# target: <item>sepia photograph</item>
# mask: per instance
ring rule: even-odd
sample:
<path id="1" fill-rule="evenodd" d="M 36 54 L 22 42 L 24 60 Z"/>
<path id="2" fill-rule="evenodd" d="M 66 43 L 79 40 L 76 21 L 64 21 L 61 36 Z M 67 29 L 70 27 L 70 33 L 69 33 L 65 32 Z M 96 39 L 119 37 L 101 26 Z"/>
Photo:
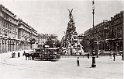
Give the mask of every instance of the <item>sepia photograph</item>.
<path id="1" fill-rule="evenodd" d="M 0 0 L 0 79 L 123 79 L 124 71 L 123 67 L 124 59 L 123 37 L 124 23 L 124 0 Z"/>

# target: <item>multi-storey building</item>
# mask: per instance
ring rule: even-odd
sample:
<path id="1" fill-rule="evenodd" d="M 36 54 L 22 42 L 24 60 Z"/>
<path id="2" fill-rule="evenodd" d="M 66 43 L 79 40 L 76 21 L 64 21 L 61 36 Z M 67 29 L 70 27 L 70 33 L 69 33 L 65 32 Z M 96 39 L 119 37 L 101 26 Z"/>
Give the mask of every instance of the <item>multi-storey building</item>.
<path id="1" fill-rule="evenodd" d="M 6 8 L 4 6 L 0 5 L 0 52 L 4 52 L 17 50 L 19 48 L 17 47 L 18 41 L 18 20 L 16 19 L 16 15 L 15 15 L 10 11 Z"/>
<path id="2" fill-rule="evenodd" d="M 31 39 L 35 39 L 37 43 L 37 35 L 38 35 L 36 30 L 27 24 L 23 21 L 19 19 L 17 19 L 16 15 L 10 11 L 2 5 L 0 5 L 0 53 L 11 51 L 22 50 L 29 49 L 31 45 L 30 46 L 30 41 Z"/>
<path id="3" fill-rule="evenodd" d="M 31 35 L 30 33 L 31 39 L 35 39 L 36 42 L 34 43 L 38 43 L 38 35 L 37 31 L 33 28 L 31 27 L 30 31 L 31 29 Z"/>
<path id="4" fill-rule="evenodd" d="M 19 43 L 20 49 L 24 50 L 22 49 L 29 49 L 30 47 L 30 43 L 29 45 L 31 35 L 30 37 L 30 33 L 31 34 L 30 30 L 30 26 L 26 23 L 23 21 L 19 19 L 18 27 L 19 25 L 18 32 L 18 37 L 20 40 L 20 45 Z"/>
<path id="5" fill-rule="evenodd" d="M 113 17 L 111 17 L 111 20 L 107 21 L 109 20 L 105 20 L 94 27 L 94 31 L 93 32 L 93 28 L 91 28 L 86 31 L 85 32 L 84 34 L 85 40 L 86 41 L 92 42 L 91 41 L 93 38 L 95 42 L 94 47 L 95 45 L 95 49 L 101 50 L 110 51 L 110 50 L 115 51 L 117 52 L 121 50 L 122 52 L 123 44 L 122 46 L 123 42 L 122 39 L 123 41 L 123 17 L 124 11 L 121 11 L 121 12 L 117 14 Z M 94 33 L 94 38 L 93 36 Z"/>
<path id="6" fill-rule="evenodd" d="M 117 51 L 120 51 L 121 50 L 122 52 L 123 48 L 123 28 L 124 24 L 123 26 L 124 19 L 123 21 L 124 17 L 123 19 L 124 11 L 121 11 L 121 12 L 117 14 L 113 17 L 111 17 L 110 25 L 110 29 L 111 29 L 110 35 L 108 40 L 110 45 L 110 49 Z"/>
<path id="7" fill-rule="evenodd" d="M 41 46 L 39 45 L 44 45 L 48 39 L 51 39 L 55 41 L 58 39 L 57 35 L 53 34 L 39 34 L 38 37 L 38 45 Z"/>
<path id="8" fill-rule="evenodd" d="M 58 37 L 57 35 L 53 34 L 38 34 L 38 46 L 39 48 L 43 48 L 43 46 L 48 44 L 49 45 L 51 46 L 51 43 L 53 46 L 56 41 L 57 41 Z M 53 41 L 50 43 L 48 43 L 48 41 Z M 53 42 L 54 42 L 54 43 L 53 44 Z"/>
<path id="9" fill-rule="evenodd" d="M 24 50 L 29 49 L 30 49 L 31 46 L 30 41 L 31 39 L 35 39 L 37 42 L 37 31 L 30 26 L 26 23 L 23 21 L 19 19 L 18 27 L 19 25 L 18 30 L 18 38 L 20 41 L 20 45 L 19 43 L 20 49 Z"/>
<path id="10" fill-rule="evenodd" d="M 34 48 L 32 49 L 37 48 L 38 44 L 38 35 L 37 31 L 33 28 L 31 26 L 31 32 L 30 37 L 31 35 L 30 41 L 30 43 L 32 39 L 35 39 L 35 43 L 31 45 L 31 48 Z"/>

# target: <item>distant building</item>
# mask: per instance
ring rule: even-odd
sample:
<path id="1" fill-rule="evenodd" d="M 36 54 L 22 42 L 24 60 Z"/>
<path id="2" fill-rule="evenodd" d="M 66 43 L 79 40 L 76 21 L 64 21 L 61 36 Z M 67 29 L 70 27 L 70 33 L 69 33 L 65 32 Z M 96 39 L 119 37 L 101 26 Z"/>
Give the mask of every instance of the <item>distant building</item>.
<path id="1" fill-rule="evenodd" d="M 38 34 L 38 44 L 40 45 L 44 45 L 48 39 L 57 40 L 58 38 L 59 37 L 55 34 Z"/>
<path id="2" fill-rule="evenodd" d="M 117 14 L 113 17 L 111 17 L 111 20 L 107 21 L 109 20 L 105 20 L 94 27 L 94 35 L 95 45 L 95 49 L 99 50 L 110 51 L 110 50 L 113 51 L 119 52 L 121 50 L 122 52 L 123 46 L 123 17 L 124 11 L 121 11 L 121 12 Z M 93 28 L 92 28 L 88 29 L 88 30 L 84 32 L 85 41 L 87 41 L 91 42 L 91 41 L 93 38 Z"/>

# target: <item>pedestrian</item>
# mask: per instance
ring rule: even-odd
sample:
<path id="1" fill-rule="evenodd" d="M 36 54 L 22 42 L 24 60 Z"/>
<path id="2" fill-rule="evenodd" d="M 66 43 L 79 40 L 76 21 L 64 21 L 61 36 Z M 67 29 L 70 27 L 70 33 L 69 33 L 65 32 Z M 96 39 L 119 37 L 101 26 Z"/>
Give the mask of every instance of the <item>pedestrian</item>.
<path id="1" fill-rule="evenodd" d="M 87 55 L 87 56 L 89 60 L 89 52 Z"/>
<path id="2" fill-rule="evenodd" d="M 15 54 L 16 55 L 14 51 L 13 56 L 13 58 L 15 58 Z"/>
<path id="3" fill-rule="evenodd" d="M 79 59 L 79 57 L 77 57 L 77 66 L 80 66 Z"/>
<path id="4" fill-rule="evenodd" d="M 23 57 L 26 53 L 24 50 Z"/>
<path id="5" fill-rule="evenodd" d="M 114 57 L 113 61 L 115 61 L 115 55 L 117 54 L 113 53 L 113 57 Z"/>
<path id="6" fill-rule="evenodd" d="M 20 57 L 20 52 L 18 52 L 18 57 Z"/>

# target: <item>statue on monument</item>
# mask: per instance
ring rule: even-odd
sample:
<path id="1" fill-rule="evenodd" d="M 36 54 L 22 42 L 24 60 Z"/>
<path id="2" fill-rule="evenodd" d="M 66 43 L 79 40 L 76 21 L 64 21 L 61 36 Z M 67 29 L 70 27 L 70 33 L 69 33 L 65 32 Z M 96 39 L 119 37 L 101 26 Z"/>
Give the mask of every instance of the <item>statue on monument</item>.
<path id="1" fill-rule="evenodd" d="M 70 55 L 76 55 L 80 54 L 80 56 L 83 52 L 81 44 L 79 42 L 77 36 L 78 38 L 78 34 L 77 34 L 74 20 L 72 13 L 73 9 L 69 10 L 68 8 L 69 14 L 69 20 L 66 32 L 65 39 L 66 50 L 69 56 Z"/>
<path id="2" fill-rule="evenodd" d="M 73 18 L 72 13 L 73 9 L 71 9 L 71 12 L 68 8 L 69 14 L 69 18 L 71 22 L 73 22 Z"/>
<path id="3" fill-rule="evenodd" d="M 75 28 L 75 23 L 74 22 L 72 13 L 73 9 L 69 10 L 68 8 L 69 13 L 69 17 L 70 21 L 68 23 L 68 32 L 72 34 L 74 31 L 75 33 L 76 26 Z"/>

